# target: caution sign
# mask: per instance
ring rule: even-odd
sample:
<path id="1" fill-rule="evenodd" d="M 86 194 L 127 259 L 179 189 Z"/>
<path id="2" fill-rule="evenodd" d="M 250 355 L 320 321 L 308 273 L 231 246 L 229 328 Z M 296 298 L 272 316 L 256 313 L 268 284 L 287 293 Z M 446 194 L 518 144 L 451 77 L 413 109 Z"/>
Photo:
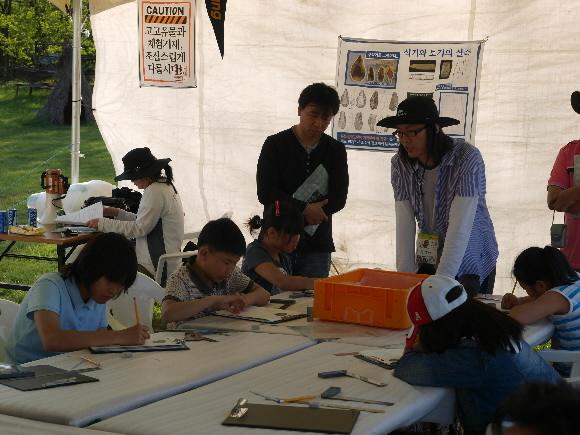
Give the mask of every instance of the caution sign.
<path id="1" fill-rule="evenodd" d="M 141 86 L 184 87 L 196 87 L 195 62 L 195 28 L 194 24 L 195 10 L 195 0 L 172 1 L 139 0 L 139 16 L 140 66 L 139 70 Z"/>

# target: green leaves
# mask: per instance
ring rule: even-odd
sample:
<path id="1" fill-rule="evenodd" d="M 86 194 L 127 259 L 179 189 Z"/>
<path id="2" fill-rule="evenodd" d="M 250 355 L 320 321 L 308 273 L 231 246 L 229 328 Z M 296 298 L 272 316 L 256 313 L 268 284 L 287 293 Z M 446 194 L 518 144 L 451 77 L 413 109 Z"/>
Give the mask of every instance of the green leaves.
<path id="1" fill-rule="evenodd" d="M 1 5 L 0 9 L 6 12 L 0 12 L 0 60 L 8 61 L 10 67 L 21 66 L 39 67 L 40 60 L 47 55 L 60 53 L 64 43 L 72 41 L 72 19 L 46 0 L 0 0 Z M 83 23 L 89 32 L 83 32 L 82 40 L 83 54 L 94 55 L 95 51 L 90 31 L 90 25 L 88 0 L 83 0 Z"/>

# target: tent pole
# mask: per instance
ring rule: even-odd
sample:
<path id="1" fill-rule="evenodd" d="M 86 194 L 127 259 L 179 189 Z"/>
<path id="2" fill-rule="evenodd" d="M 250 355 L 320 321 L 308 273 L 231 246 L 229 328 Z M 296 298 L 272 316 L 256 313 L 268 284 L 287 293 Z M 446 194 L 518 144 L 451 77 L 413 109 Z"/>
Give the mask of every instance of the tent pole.
<path id="1" fill-rule="evenodd" d="M 82 103 L 81 98 L 81 16 L 82 0 L 72 0 L 73 27 L 73 40 L 72 53 L 73 57 L 72 68 L 72 104 L 71 135 L 71 183 L 79 183 L 79 177 L 80 139 L 80 120 Z"/>

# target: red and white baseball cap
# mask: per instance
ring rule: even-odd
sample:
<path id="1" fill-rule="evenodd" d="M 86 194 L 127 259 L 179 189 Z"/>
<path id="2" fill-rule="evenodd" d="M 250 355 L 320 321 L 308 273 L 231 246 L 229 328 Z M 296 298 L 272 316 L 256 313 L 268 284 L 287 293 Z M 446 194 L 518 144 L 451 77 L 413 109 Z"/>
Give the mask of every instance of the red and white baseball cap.
<path id="1" fill-rule="evenodd" d="M 466 302 L 468 297 L 466 292 L 462 285 L 457 281 L 449 277 L 442 275 L 432 275 L 423 281 L 421 285 L 413 289 L 409 295 L 407 303 L 407 311 L 414 326 L 407 337 L 406 344 L 406 348 L 412 347 L 416 340 L 421 325 L 424 325 L 441 318 L 459 306 Z"/>

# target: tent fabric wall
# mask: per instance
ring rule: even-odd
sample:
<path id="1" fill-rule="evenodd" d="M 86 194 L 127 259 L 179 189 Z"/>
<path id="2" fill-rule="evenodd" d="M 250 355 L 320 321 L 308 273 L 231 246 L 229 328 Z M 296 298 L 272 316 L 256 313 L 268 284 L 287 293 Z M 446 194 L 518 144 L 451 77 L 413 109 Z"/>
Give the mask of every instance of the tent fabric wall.
<path id="1" fill-rule="evenodd" d="M 335 84 L 338 35 L 362 38 L 410 41 L 445 41 L 489 38 L 484 51 L 475 145 L 480 148 L 486 161 L 488 186 L 487 198 L 500 246 L 497 290 L 501 293 L 509 287 L 511 265 L 518 252 L 531 245 L 547 244 L 551 217 L 545 202 L 546 182 L 558 148 L 579 135 L 579 117 L 570 109 L 569 94 L 577 88 L 580 63 L 577 22 L 580 17 L 579 2 L 524 0 L 505 1 L 493 0 L 353 1 L 330 0 L 272 1 L 245 0 L 228 2 L 225 32 L 225 56 L 222 61 L 203 2 L 198 2 L 197 25 L 198 87 L 193 89 L 138 88 L 137 1 L 114 1 L 105 6 L 100 0 L 92 1 L 92 27 L 97 50 L 96 79 L 93 98 L 96 120 L 118 172 L 122 170 L 121 157 L 134 146 L 149 146 L 157 157 L 172 157 L 177 186 L 184 203 L 187 231 L 197 230 L 208 220 L 231 210 L 238 225 L 262 209 L 256 198 L 255 179 L 256 163 L 264 138 L 297 122 L 297 97 L 302 88 L 316 80 Z M 351 185 L 346 208 L 335 216 L 336 261 L 345 268 L 365 263 L 394 269 L 394 208 L 390 177 L 390 154 L 359 151 L 348 151 Z"/>

